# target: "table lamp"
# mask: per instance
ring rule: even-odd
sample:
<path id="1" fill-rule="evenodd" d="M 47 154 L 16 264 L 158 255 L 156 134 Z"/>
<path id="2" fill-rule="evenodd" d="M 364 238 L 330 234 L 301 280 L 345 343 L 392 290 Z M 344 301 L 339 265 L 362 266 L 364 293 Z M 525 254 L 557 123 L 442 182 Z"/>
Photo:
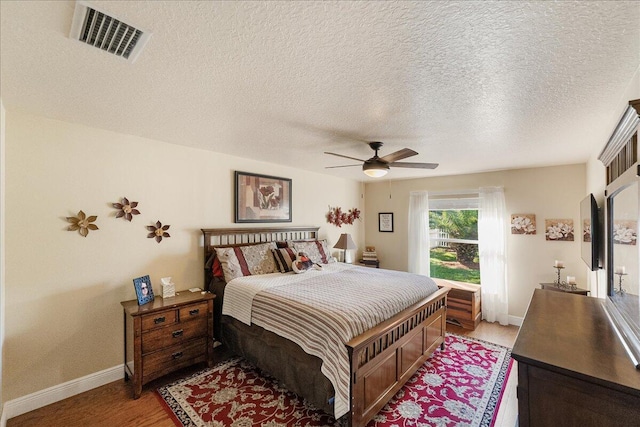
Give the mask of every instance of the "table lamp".
<path id="1" fill-rule="evenodd" d="M 352 260 L 350 250 L 355 250 L 357 247 L 350 234 L 342 233 L 338 241 L 333 247 L 337 249 L 343 250 L 344 255 L 343 256 L 343 262 L 348 263 L 352 263 Z"/>

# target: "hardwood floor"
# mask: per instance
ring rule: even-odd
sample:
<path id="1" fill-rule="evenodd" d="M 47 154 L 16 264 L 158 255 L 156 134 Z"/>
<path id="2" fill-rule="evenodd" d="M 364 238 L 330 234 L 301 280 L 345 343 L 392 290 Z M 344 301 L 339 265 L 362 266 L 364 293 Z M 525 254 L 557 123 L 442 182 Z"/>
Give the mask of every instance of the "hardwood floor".
<path id="1" fill-rule="evenodd" d="M 122 379 L 11 419 L 7 423 L 7 427 L 17 427 L 46 426 L 50 427 L 99 426 L 109 427 L 113 426 L 124 427 L 135 426 L 174 427 L 174 423 L 162 406 L 159 399 L 154 392 L 156 388 L 169 383 L 198 370 L 201 366 L 180 371 L 145 385 L 140 398 L 133 401 L 131 385 Z M 453 333 L 472 337 L 509 347 L 513 346 L 518 330 L 515 326 L 504 327 L 496 324 L 481 322 L 476 331 L 467 331 L 454 325 L 447 325 L 447 330 Z M 513 367 L 498 415 L 496 427 L 514 427 L 517 415 L 517 401 L 515 395 L 516 375 Z M 229 355 L 217 348 L 216 361 L 222 361 Z"/>

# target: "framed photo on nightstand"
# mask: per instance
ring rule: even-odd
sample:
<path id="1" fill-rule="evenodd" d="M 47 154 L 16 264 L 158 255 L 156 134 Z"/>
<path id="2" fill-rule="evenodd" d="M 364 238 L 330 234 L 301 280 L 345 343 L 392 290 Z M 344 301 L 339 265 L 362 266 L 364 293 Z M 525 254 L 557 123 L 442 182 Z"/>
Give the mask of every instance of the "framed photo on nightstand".
<path id="1" fill-rule="evenodd" d="M 138 303 L 139 305 L 143 305 L 148 303 L 154 301 L 154 296 L 150 278 L 148 275 L 133 279 L 134 287 L 136 292 Z"/>

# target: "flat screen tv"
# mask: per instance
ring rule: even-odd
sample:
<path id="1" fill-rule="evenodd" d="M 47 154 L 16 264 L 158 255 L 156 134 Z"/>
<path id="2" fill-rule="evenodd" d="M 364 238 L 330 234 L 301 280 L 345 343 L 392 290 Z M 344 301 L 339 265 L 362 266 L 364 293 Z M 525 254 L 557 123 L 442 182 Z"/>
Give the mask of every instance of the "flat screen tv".
<path id="1" fill-rule="evenodd" d="M 581 256 L 583 260 L 592 271 L 599 269 L 600 224 L 598 211 L 598 207 L 593 194 L 590 194 L 580 202 L 580 214 L 582 231 L 581 246 Z"/>

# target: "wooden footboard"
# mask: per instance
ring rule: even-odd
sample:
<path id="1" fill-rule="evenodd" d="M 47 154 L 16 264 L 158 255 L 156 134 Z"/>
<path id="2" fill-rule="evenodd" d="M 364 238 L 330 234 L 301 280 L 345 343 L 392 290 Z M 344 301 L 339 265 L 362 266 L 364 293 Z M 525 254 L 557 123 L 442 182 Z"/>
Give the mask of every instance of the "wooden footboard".
<path id="1" fill-rule="evenodd" d="M 446 300 L 449 289 L 444 287 L 432 295 L 372 329 L 355 338 L 347 343 L 351 366 L 351 426 L 356 427 L 365 426 L 382 408 L 440 345 L 443 350 L 446 327 Z"/>

